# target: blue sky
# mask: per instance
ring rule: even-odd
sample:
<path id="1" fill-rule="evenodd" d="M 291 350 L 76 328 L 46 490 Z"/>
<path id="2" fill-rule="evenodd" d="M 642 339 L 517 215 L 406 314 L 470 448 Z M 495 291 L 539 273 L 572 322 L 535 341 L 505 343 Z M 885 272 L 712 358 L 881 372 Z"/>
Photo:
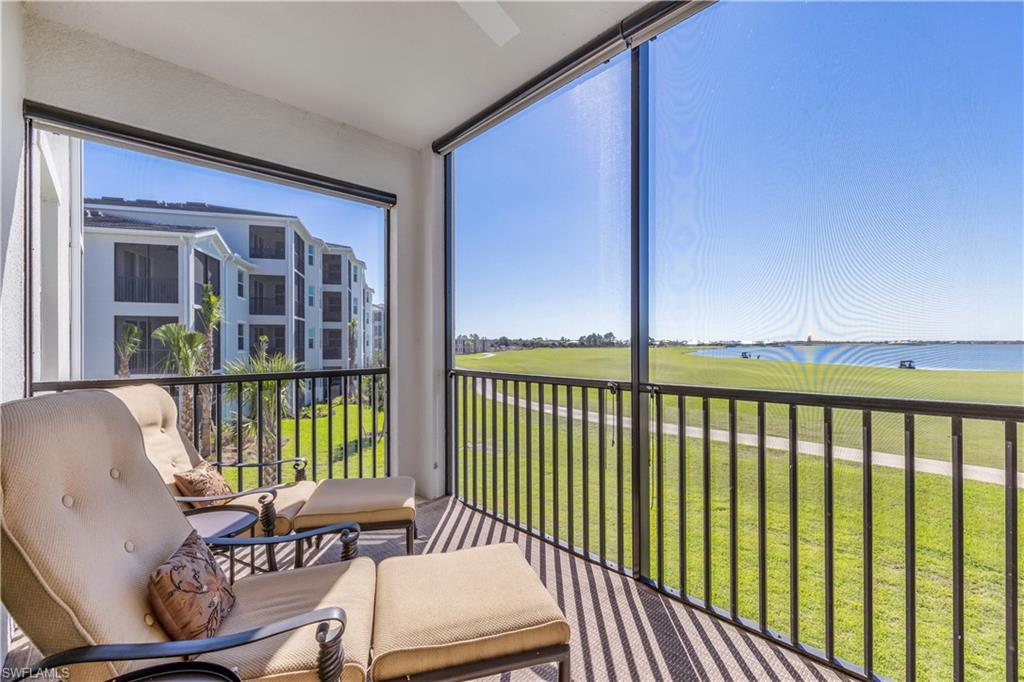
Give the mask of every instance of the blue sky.
<path id="1" fill-rule="evenodd" d="M 1017 3 L 721 3 L 672 29 L 651 44 L 652 333 L 656 338 L 762 340 L 805 338 L 849 339 L 1024 339 L 1024 5 Z M 593 331 L 629 334 L 629 62 L 625 54 L 458 149 L 456 153 L 456 327 L 460 334 L 573 337 Z"/>
<path id="2" fill-rule="evenodd" d="M 85 142 L 84 182 L 86 197 L 112 196 L 130 199 L 151 199 L 176 202 L 193 201 L 298 216 L 313 235 L 328 241 L 352 246 L 357 256 L 367 264 L 367 277 L 374 290 L 374 302 L 384 302 L 384 210 L 338 197 L 253 178 L 128 149 L 92 142 Z"/>

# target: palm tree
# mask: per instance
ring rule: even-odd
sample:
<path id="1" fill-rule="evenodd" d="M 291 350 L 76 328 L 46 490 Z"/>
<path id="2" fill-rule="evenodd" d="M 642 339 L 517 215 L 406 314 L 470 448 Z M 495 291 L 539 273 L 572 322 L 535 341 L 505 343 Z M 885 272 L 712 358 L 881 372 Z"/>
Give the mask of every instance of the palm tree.
<path id="1" fill-rule="evenodd" d="M 164 345 L 169 352 L 162 363 L 162 370 L 168 373 L 184 376 L 194 376 L 200 365 L 205 338 L 201 333 L 191 330 L 181 322 L 165 324 L 153 331 L 152 337 Z M 193 434 L 193 402 L 191 390 L 184 389 L 181 394 L 180 425 L 185 434 Z"/>
<path id="2" fill-rule="evenodd" d="M 137 325 L 130 322 L 125 322 L 121 328 L 121 339 L 115 343 L 115 350 L 119 360 L 118 377 L 127 379 L 130 375 L 130 361 L 141 345 L 141 332 Z"/>
<path id="3" fill-rule="evenodd" d="M 212 284 L 206 283 L 203 288 L 200 308 L 197 315 L 201 328 L 205 333 L 205 342 L 199 365 L 199 373 L 205 375 L 213 374 L 214 369 L 215 347 L 215 334 L 223 316 L 220 296 L 214 295 Z M 200 412 L 201 416 L 200 433 L 200 455 L 207 459 L 212 450 L 211 427 L 212 386 L 207 384 L 200 387 Z"/>
<path id="4" fill-rule="evenodd" d="M 230 400 L 237 401 L 240 390 L 243 414 L 236 415 L 236 428 L 241 427 L 245 442 L 256 444 L 258 454 L 260 425 L 256 416 L 262 413 L 262 459 L 275 459 L 279 436 L 276 428 L 278 416 L 277 411 L 279 400 L 282 416 L 291 411 L 290 398 L 287 383 L 268 380 L 259 382 L 232 382 L 228 384 L 228 395 Z M 261 336 L 251 354 L 245 359 L 226 363 L 225 367 L 228 374 L 238 375 L 247 374 L 271 374 L 293 372 L 297 369 L 294 359 L 279 353 L 270 356 L 267 350 L 269 342 L 267 336 Z M 269 465 L 261 468 L 260 485 L 277 483 L 277 466 Z M 250 414 L 249 422 L 244 421 L 244 413 Z M 241 452 L 236 455 L 239 462 L 243 460 Z M 304 390 L 304 384 L 299 381 L 300 390 Z M 259 404 L 262 395 L 262 411 Z"/>

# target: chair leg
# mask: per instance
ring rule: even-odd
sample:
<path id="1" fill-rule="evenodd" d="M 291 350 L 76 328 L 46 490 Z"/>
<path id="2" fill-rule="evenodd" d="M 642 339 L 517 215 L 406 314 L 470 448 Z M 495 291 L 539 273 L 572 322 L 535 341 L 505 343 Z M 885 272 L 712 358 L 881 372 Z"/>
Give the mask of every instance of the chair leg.
<path id="1" fill-rule="evenodd" d="M 414 542 L 416 534 L 416 529 L 415 524 L 410 524 L 406 530 L 406 545 L 407 555 L 411 555 L 414 554 Z"/>
<path id="2" fill-rule="evenodd" d="M 276 548 L 272 545 L 266 545 L 266 551 L 268 570 L 271 572 L 275 572 L 278 570 L 278 566 L 276 556 Z"/>
<path id="3" fill-rule="evenodd" d="M 298 540 L 294 542 L 295 546 L 295 568 L 301 568 L 303 565 L 303 552 L 304 540 Z"/>
<path id="4" fill-rule="evenodd" d="M 571 682 L 570 659 L 567 654 L 566 657 L 558 662 L 558 678 L 559 682 Z"/>

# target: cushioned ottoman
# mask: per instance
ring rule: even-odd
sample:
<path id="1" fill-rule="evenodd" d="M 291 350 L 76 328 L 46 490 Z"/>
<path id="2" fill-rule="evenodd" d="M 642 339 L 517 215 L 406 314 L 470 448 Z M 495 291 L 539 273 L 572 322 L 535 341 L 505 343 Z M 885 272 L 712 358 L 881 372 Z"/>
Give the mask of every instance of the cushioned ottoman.
<path id="1" fill-rule="evenodd" d="M 378 566 L 373 628 L 371 679 L 467 679 L 554 661 L 559 663 L 559 680 L 569 680 L 568 644 L 571 628 L 556 603 L 522 555 L 518 545 L 506 543 L 453 552 L 384 559 Z"/>
<path id="2" fill-rule="evenodd" d="M 407 552 L 412 554 L 415 535 L 415 479 L 405 476 L 375 479 L 333 479 L 320 482 L 294 518 L 292 524 L 295 531 L 299 532 L 343 522 L 356 522 L 365 531 L 400 528 L 407 531 Z"/>

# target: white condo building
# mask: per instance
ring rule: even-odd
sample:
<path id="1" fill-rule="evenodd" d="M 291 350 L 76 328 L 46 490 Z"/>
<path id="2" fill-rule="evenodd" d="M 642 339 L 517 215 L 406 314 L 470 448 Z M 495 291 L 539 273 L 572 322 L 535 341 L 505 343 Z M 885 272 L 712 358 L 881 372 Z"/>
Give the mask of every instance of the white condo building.
<path id="1" fill-rule="evenodd" d="M 293 357 L 307 369 L 370 366 L 375 348 L 383 348 L 383 337 L 375 341 L 373 332 L 384 328 L 374 324 L 373 289 L 366 283 L 366 267 L 349 246 L 325 242 L 311 234 L 298 217 L 192 202 L 179 203 L 106 197 L 84 199 L 83 378 L 104 378 L 116 375 L 115 343 L 125 322 L 135 324 L 142 332 L 142 345 L 131 361 L 133 375 L 160 374 L 166 352 L 150 334 L 167 322 L 181 322 L 198 329 L 196 313 L 206 283 L 223 299 L 223 319 L 216 338 L 215 365 L 219 371 L 227 361 L 245 357 L 263 335 L 268 339 L 269 352 Z"/>

